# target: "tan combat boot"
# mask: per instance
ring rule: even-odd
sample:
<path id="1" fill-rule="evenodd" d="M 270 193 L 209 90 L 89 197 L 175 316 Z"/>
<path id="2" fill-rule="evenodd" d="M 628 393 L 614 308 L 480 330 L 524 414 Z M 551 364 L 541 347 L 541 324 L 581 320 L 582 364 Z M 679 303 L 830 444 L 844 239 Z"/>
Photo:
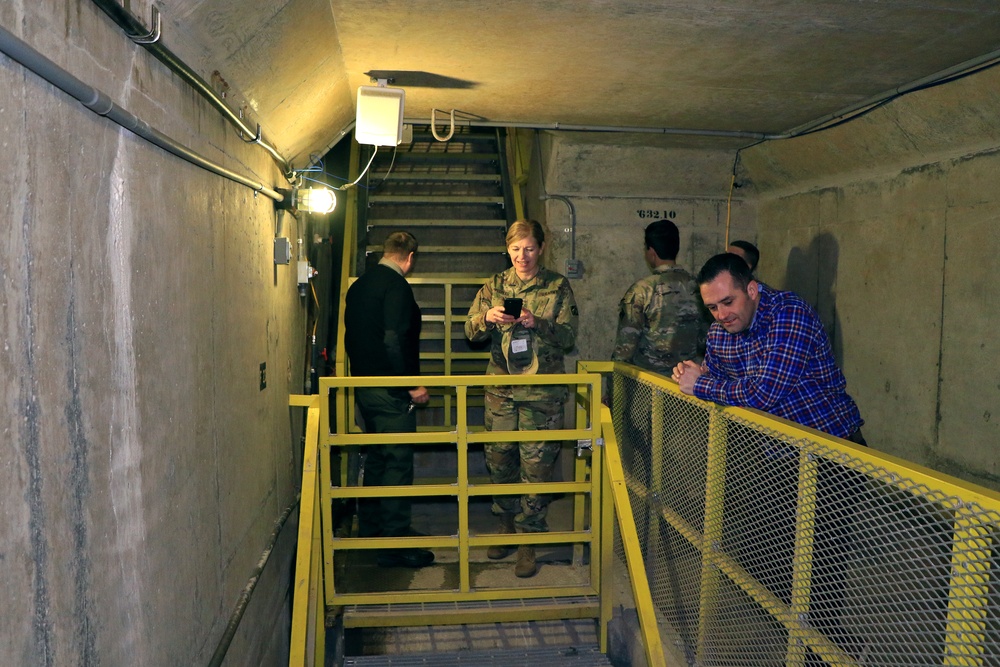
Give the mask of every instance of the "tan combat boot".
<path id="1" fill-rule="evenodd" d="M 517 558 L 514 570 L 515 576 L 522 578 L 526 578 L 534 576 L 537 572 L 535 549 L 531 546 L 519 546 L 517 553 Z"/>
<path id="2" fill-rule="evenodd" d="M 496 545 L 488 547 L 487 556 L 489 559 L 496 560 L 503 559 L 515 550 L 513 546 Z M 505 513 L 500 516 L 500 526 L 496 534 L 515 534 L 514 514 L 510 513 Z"/>

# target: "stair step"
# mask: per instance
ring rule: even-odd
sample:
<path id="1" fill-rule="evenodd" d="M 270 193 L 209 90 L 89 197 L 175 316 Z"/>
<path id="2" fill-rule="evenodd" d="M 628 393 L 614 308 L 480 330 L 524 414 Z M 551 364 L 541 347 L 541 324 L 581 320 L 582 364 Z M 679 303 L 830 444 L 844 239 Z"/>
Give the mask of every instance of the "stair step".
<path id="1" fill-rule="evenodd" d="M 612 664 L 606 655 L 601 653 L 598 646 L 592 645 L 580 646 L 540 647 L 517 649 L 507 649 L 422 653 L 387 655 L 345 657 L 344 666 L 383 666 L 402 667 L 435 665 L 445 667 L 449 666 L 474 665 L 478 667 L 537 667 L 541 665 L 556 667 L 560 665 L 599 666 Z"/>
<path id="2" fill-rule="evenodd" d="M 368 203 L 401 204 L 414 204 L 421 203 L 462 205 L 473 204 L 485 204 L 504 205 L 504 197 L 492 196 L 444 195 L 371 195 Z"/>
<path id="3" fill-rule="evenodd" d="M 495 162 L 499 160 L 499 155 L 495 153 L 471 152 L 459 152 L 409 152 L 397 154 L 396 161 L 404 164 L 426 162 L 482 163 Z"/>
<path id="4" fill-rule="evenodd" d="M 383 219 L 375 218 L 368 218 L 367 225 L 369 229 L 376 226 L 390 226 L 402 228 L 409 227 L 472 227 L 505 229 L 507 225 L 506 219 L 445 219 L 437 218 L 417 219 L 387 218 Z"/>
<path id="5" fill-rule="evenodd" d="M 438 142 L 430 131 L 413 131 L 413 143 L 423 142 L 446 143 L 451 143 L 492 142 L 496 142 L 496 135 L 493 133 L 471 133 L 459 132 L 456 128 L 456 132 L 448 142 Z"/>
<path id="6" fill-rule="evenodd" d="M 499 183 L 501 180 L 501 174 L 482 174 L 451 172 L 395 172 L 383 177 L 382 180 L 395 182 L 418 181 L 424 182 L 429 181 L 464 182 L 482 182 Z"/>
<path id="7" fill-rule="evenodd" d="M 382 627 L 413 626 L 528 621 L 542 614 L 547 618 L 578 619 L 599 617 L 599 598 L 591 595 L 561 597 L 501 599 L 497 600 L 347 605 L 343 609 L 344 627 Z"/>

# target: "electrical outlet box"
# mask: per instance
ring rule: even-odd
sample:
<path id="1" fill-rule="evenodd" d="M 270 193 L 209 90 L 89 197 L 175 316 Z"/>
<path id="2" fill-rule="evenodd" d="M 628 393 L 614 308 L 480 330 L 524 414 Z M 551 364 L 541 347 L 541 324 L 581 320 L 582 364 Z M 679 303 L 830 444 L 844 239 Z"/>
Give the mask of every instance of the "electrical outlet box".
<path id="1" fill-rule="evenodd" d="M 303 285 L 308 283 L 313 273 L 308 261 L 304 260 L 299 260 L 297 264 L 298 285 Z"/>
<path id="2" fill-rule="evenodd" d="M 570 259 L 566 261 L 566 277 L 570 279 L 581 279 L 584 274 L 584 269 L 582 261 L 577 259 Z"/>
<path id="3" fill-rule="evenodd" d="M 274 243 L 274 264 L 289 264 L 291 257 L 291 245 L 289 239 L 281 237 L 283 238 L 275 238 Z"/>
<path id="4" fill-rule="evenodd" d="M 402 141 L 405 94 L 404 89 L 379 86 L 360 86 L 358 90 L 356 107 L 355 140 L 360 144 L 379 146 L 396 146 Z"/>

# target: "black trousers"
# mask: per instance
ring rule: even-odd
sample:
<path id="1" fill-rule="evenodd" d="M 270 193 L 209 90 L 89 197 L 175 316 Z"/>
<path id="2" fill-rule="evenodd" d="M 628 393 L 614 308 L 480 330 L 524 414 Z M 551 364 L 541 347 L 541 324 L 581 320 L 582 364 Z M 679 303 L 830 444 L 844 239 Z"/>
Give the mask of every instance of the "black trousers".
<path id="1" fill-rule="evenodd" d="M 367 433 L 412 433 L 416 431 L 416 416 L 409 408 L 409 401 L 391 393 L 387 388 L 357 388 L 356 399 Z M 393 486 L 412 485 L 414 476 L 414 448 L 412 444 L 394 444 L 390 445 L 373 445 L 364 447 L 364 486 Z M 411 498 L 385 498 L 381 499 L 361 499 L 359 503 L 359 536 L 364 537 L 397 537 L 407 535 L 410 529 L 411 515 Z"/>

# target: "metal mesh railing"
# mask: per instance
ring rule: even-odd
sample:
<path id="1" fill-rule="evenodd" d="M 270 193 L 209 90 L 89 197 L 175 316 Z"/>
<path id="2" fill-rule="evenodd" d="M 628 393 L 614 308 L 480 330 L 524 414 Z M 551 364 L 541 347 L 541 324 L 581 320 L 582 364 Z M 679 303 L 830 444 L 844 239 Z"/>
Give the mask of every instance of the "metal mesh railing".
<path id="1" fill-rule="evenodd" d="M 715 406 L 683 395 L 661 377 L 627 369 L 614 374 L 613 415 L 652 594 L 662 628 L 692 666 L 836 665 L 893 666 L 1000 664 L 1000 595 L 992 575 L 996 569 L 1000 498 L 996 494 L 754 411 Z"/>

